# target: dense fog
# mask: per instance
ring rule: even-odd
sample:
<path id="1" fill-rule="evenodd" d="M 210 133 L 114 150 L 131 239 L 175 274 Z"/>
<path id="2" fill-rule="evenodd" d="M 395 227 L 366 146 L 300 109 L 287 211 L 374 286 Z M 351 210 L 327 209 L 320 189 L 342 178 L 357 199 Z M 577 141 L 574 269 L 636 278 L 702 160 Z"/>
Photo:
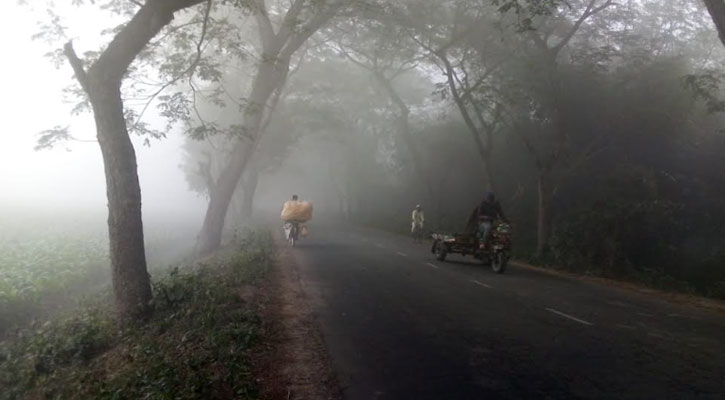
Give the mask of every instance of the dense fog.
<path id="1" fill-rule="evenodd" d="M 3 44 L 0 149 L 0 400 L 22 398 L 417 398 L 681 398 L 722 394 L 723 351 L 725 279 L 725 8 L 723 0 L 3 0 L 0 7 Z"/>
<path id="2" fill-rule="evenodd" d="M 44 41 L 30 39 L 38 32 L 43 9 L 18 5 L 13 2 L 5 2 L 0 7 L 3 15 L 13 15 L 13 23 L 2 25 L 2 35 L 15 40 L 7 40 L 7 54 L 13 54 L 13 62 L 3 63 L 0 72 L 9 79 L 4 82 L 2 103 L 4 127 L 1 135 L 3 144 L 0 148 L 0 163 L 3 172 L 0 176 L 1 208 L 2 213 L 54 211 L 60 213 L 91 212 L 104 214 L 107 204 L 102 160 L 95 137 L 95 128 L 91 114 L 70 115 L 75 102 L 73 98 L 63 93 L 64 89 L 73 83 L 71 72 L 65 68 L 57 69 L 44 55 L 53 49 Z M 204 200 L 191 193 L 179 167 L 183 159 L 180 149 L 184 139 L 179 132 L 171 132 L 167 139 L 153 141 L 150 146 L 143 146 L 143 138 L 134 138 L 138 157 L 142 189 L 144 193 L 144 210 L 149 214 L 183 214 L 185 218 L 199 218 L 204 206 Z M 60 13 L 69 18 L 67 24 L 73 31 L 72 35 L 86 39 L 78 42 L 91 47 L 101 30 L 118 20 L 105 13 L 90 9 L 84 10 L 68 6 L 58 8 Z M 39 133 L 56 126 L 70 126 L 72 135 L 82 141 L 67 141 L 50 150 L 35 151 Z M 155 115 L 150 119 L 159 121 Z"/>
<path id="3" fill-rule="evenodd" d="M 410 234 L 411 212 L 417 204 L 426 212 L 425 234 L 463 231 L 471 213 L 487 192 L 494 192 L 514 229 L 516 258 L 596 274 L 642 280 L 661 286 L 719 297 L 724 293 L 723 193 L 722 74 L 723 48 L 706 8 L 698 2 L 610 1 L 404 2 L 394 3 L 322 2 L 288 10 L 285 2 L 270 1 L 265 13 L 241 3 L 220 2 L 179 10 L 168 23 L 139 13 L 155 30 L 149 33 L 124 24 L 141 9 L 135 2 L 107 1 L 103 6 L 3 2 L 0 11 L 14 19 L 1 27 L 10 58 L 0 66 L 4 78 L 0 188 L 4 251 L 24 257 L 17 249 L 48 236 L 100 243 L 91 265 L 107 271 L 106 246 L 118 249 L 111 270 L 120 273 L 130 268 L 143 276 L 147 256 L 162 267 L 172 259 L 212 253 L 249 226 L 280 226 L 279 209 L 294 193 L 315 204 L 311 233 L 329 223 Z M 0 268 L 16 269 L 10 256 Z M 41 269 L 52 274 L 52 261 Z M 9 277 L 4 287 L 17 289 Z"/>

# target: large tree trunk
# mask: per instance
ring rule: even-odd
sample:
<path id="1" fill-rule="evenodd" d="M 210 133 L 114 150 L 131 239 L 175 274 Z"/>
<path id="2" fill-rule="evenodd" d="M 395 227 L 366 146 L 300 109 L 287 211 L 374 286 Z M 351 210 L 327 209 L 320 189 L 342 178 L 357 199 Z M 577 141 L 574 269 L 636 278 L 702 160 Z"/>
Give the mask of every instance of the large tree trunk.
<path id="1" fill-rule="evenodd" d="M 259 175 L 256 168 L 250 168 L 246 174 L 242 184 L 243 194 L 243 200 L 241 213 L 243 218 L 247 220 L 252 218 L 254 206 L 254 199 L 259 179 Z"/>
<path id="2" fill-rule="evenodd" d="M 545 173 L 540 173 L 538 179 L 538 194 L 537 217 L 537 240 L 536 255 L 539 257 L 543 257 L 548 250 L 548 243 L 550 232 L 550 210 L 551 196 L 548 179 Z"/>
<path id="3" fill-rule="evenodd" d="M 104 163 L 109 214 L 108 221 L 113 290 L 118 314 L 121 320 L 141 318 L 147 314 L 151 297 L 150 281 L 146 266 L 141 206 L 141 198 L 135 152 L 127 130 L 120 88 L 124 75 L 137 55 L 162 28 L 172 21 L 174 12 L 202 2 L 204 0 L 148 0 L 117 35 L 86 72 L 71 43 L 66 44 L 64 52 L 74 70 L 75 76 L 88 96 L 93 109 L 99 143 Z"/>
<path id="4" fill-rule="evenodd" d="M 198 240 L 198 246 L 197 250 L 200 255 L 205 255 L 210 253 L 217 249 L 221 244 L 223 230 L 226 215 L 234 193 L 243 172 L 256 147 L 256 143 L 239 140 L 235 146 L 230 162 L 222 172 L 213 189 L 210 193 L 210 201 L 207 210 L 202 228 Z"/>
<path id="5" fill-rule="evenodd" d="M 109 214 L 108 221 L 113 288 L 117 310 L 121 316 L 135 318 L 143 316 L 146 312 L 151 298 L 150 282 L 146 264 L 143 231 L 140 187 L 138 178 L 135 152 L 127 131 L 120 91 L 117 86 L 109 85 L 105 87 L 93 87 L 91 96 L 98 137 L 104 163 Z"/>
<path id="6" fill-rule="evenodd" d="M 197 250 L 200 255 L 207 255 L 220 247 L 225 219 L 232 197 L 242 175 L 257 147 L 262 133 L 261 127 L 266 114 L 272 112 L 269 108 L 269 101 L 275 91 L 281 89 L 285 82 L 289 71 L 289 58 L 279 60 L 269 56 L 264 56 L 263 61 L 259 66 L 250 97 L 243 116 L 244 120 L 239 139 L 236 143 L 229 162 L 222 171 L 210 194 L 210 200 L 201 232 L 199 236 Z"/>
<path id="7" fill-rule="evenodd" d="M 709 12 L 718 32 L 721 42 L 725 43 L 725 1 L 721 0 L 704 0 L 704 4 L 705 3 Z"/>

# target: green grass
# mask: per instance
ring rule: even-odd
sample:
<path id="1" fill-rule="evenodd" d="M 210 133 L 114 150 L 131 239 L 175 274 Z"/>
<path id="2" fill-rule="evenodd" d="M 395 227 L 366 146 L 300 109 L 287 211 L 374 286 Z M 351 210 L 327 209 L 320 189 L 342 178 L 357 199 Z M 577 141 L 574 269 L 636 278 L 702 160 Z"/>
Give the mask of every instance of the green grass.
<path id="1" fill-rule="evenodd" d="M 74 306 L 79 298 L 99 290 L 110 282 L 106 218 L 104 214 L 4 212 L 0 214 L 0 336 L 11 327 L 24 324 L 33 318 L 49 315 L 62 305 L 70 304 Z M 165 272 L 167 267 L 174 257 L 191 251 L 196 226 L 186 226 L 176 221 L 146 225 L 146 245 L 150 271 L 154 274 Z"/>
<path id="2" fill-rule="evenodd" d="M 15 337 L 0 345 L 0 399 L 32 398 L 105 399 L 164 399 L 231 398 L 254 399 L 257 395 L 248 360 L 248 351 L 255 338 L 259 322 L 251 305 L 240 297 L 240 288 L 255 284 L 265 273 L 271 263 L 272 241 L 267 232 L 250 232 L 229 251 L 201 265 L 183 270 L 175 269 L 154 283 L 153 314 L 148 321 L 138 326 L 118 329 L 106 302 L 86 307 L 70 317 L 58 318 L 22 331 Z"/>
<path id="3" fill-rule="evenodd" d="M 108 281 L 108 246 L 102 223 L 103 219 L 96 223 L 89 219 L 68 217 L 46 216 L 25 217 L 9 215 L 1 215 L 2 223 L 0 233 L 0 327 L 7 327 L 21 320 L 25 316 L 37 314 L 45 305 L 44 299 L 54 301 L 63 296 L 75 286 L 87 286 L 93 282 Z"/>

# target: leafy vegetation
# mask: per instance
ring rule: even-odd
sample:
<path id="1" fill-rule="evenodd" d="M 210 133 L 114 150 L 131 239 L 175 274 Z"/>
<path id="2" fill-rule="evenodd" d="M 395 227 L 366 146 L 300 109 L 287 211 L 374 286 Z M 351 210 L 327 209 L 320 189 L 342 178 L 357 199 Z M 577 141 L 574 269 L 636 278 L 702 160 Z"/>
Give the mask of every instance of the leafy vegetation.
<path id="1" fill-rule="evenodd" d="M 58 318 L 23 331 L 0 345 L 0 399 L 33 398 L 115 399 L 138 398 L 158 399 L 233 398 L 257 398 L 246 352 L 254 340 L 259 322 L 252 307 L 239 295 L 242 287 L 255 284 L 268 268 L 271 258 L 272 242 L 268 232 L 248 232 L 232 249 L 208 261 L 185 269 L 176 268 L 154 283 L 153 312 L 149 320 L 136 326 L 125 326 L 119 329 L 108 301 L 89 305 L 71 317 Z"/>
<path id="2" fill-rule="evenodd" d="M 632 202 L 618 201 L 608 204 L 601 202 L 589 208 L 573 212 L 556 227 L 552 240 L 551 258 L 545 262 L 568 270 L 631 280 L 659 289 L 705 295 L 725 300 L 725 276 L 721 267 L 725 255 L 722 250 L 724 243 L 712 238 L 713 223 L 701 220 L 713 217 L 703 215 L 697 210 L 688 212 L 688 208 L 680 203 L 653 200 L 646 202 Z"/>
<path id="3" fill-rule="evenodd" d="M 34 318 L 46 315 L 68 304 L 73 305 L 81 298 L 105 287 L 109 281 L 107 230 L 100 215 L 73 213 L 61 215 L 35 212 L 22 214 L 23 218 L 5 213 L 2 217 L 3 224 L 0 230 L 0 334 L 16 325 L 20 325 Z M 176 222 L 156 221 L 147 225 L 147 246 L 152 274 L 165 273 L 170 263 L 191 253 L 191 249 L 185 251 L 179 248 L 190 247 L 193 243 L 194 227 L 184 226 Z"/>
<path id="4" fill-rule="evenodd" d="M 81 288 L 108 281 L 108 243 L 102 227 L 92 223 L 89 217 L 70 216 L 66 217 L 36 215 L 34 218 L 15 218 L 4 214 L 2 229 L 0 233 L 0 312 L 0 332 L 14 324 L 37 314 L 50 303 L 58 302 L 59 297 L 69 298 L 69 294 Z"/>

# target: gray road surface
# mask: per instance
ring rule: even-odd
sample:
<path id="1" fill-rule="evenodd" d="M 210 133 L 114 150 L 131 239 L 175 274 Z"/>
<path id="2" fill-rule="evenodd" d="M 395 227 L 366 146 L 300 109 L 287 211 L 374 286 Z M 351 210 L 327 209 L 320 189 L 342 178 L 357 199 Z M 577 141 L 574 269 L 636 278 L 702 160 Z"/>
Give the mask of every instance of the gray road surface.
<path id="1" fill-rule="evenodd" d="M 505 275 L 496 275 L 470 258 L 451 256 L 447 262 L 436 262 L 427 245 L 415 245 L 408 238 L 371 230 L 310 226 L 314 236 L 291 250 L 305 291 L 319 325 L 345 399 L 725 399 L 725 318 L 719 313 L 671 303 L 639 293 L 554 276 L 512 266 Z"/>

